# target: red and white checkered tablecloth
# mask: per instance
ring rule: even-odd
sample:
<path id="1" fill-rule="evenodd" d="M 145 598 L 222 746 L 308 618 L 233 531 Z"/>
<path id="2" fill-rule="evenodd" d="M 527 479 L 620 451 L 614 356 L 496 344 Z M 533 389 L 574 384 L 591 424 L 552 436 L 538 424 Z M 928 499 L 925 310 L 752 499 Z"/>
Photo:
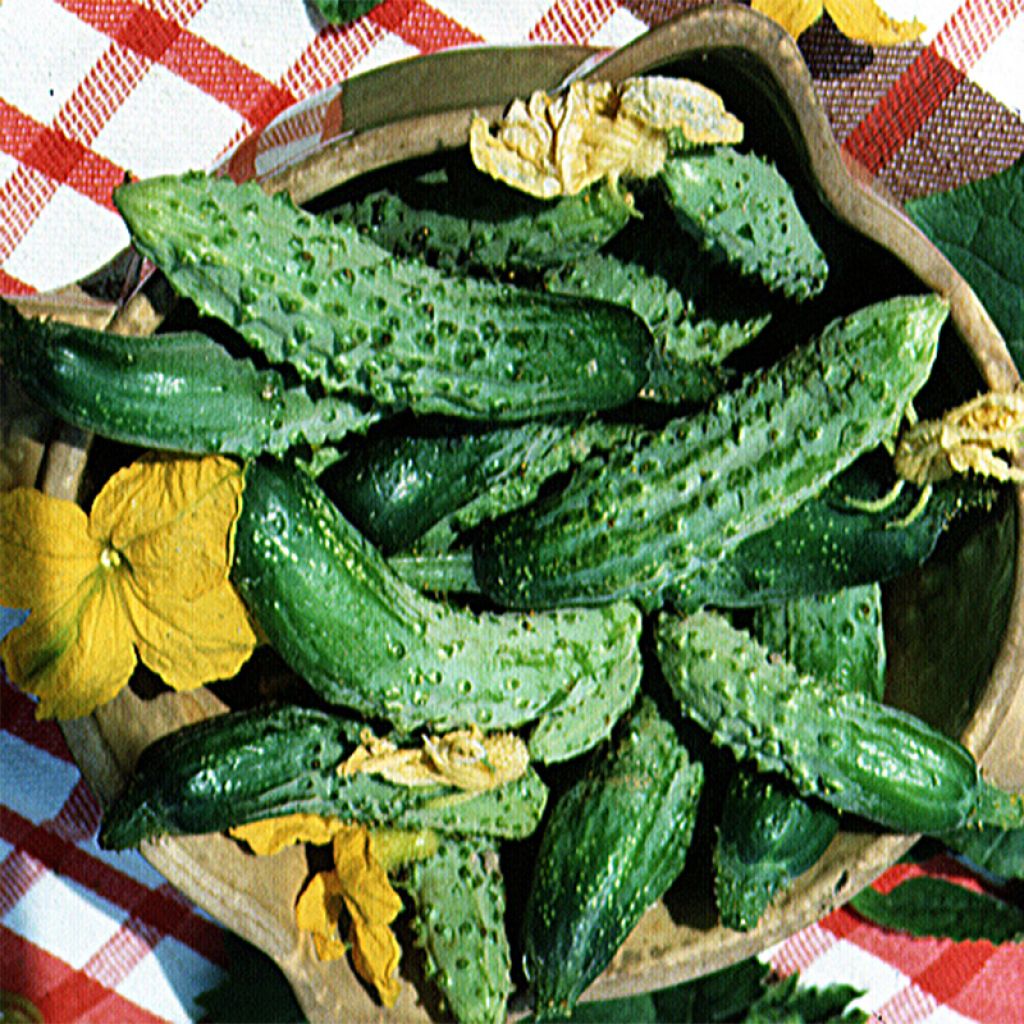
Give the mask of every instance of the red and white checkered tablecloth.
<path id="1" fill-rule="evenodd" d="M 0 294 L 26 295 L 63 286 L 91 274 L 121 251 L 129 240 L 109 197 L 128 171 L 136 177 L 216 165 L 236 153 L 231 173 L 266 173 L 339 130 L 331 109 L 341 80 L 396 60 L 458 46 L 529 41 L 617 47 L 699 0 L 386 0 L 370 13 L 344 28 L 324 26 L 301 0 L 3 0 L 0 10 Z M 106 854 L 94 842 L 100 810 L 72 761 L 57 726 L 35 721 L 31 702 L 0 677 L 0 989 L 30 1001 L 47 1021 L 187 1021 L 200 1014 L 194 998 L 221 980 L 227 959 L 220 927 L 179 896 L 137 853 Z M 902 200 L 994 174 L 1024 153 L 1024 0 L 882 0 L 888 14 L 924 21 L 929 28 L 920 42 L 879 52 L 842 38 L 826 17 L 800 43 L 842 146 Z M 846 982 L 867 991 L 858 1002 L 878 1024 L 1007 1024 L 1024 1020 L 1024 947 L 905 938 L 868 925 L 851 911 L 840 910 L 768 951 L 771 964 L 782 974 L 798 969 L 809 983 Z M 920 866 L 898 865 L 876 884 L 884 891 L 912 871 L 947 876 L 975 888 L 986 884 L 954 860 L 941 858 Z"/>

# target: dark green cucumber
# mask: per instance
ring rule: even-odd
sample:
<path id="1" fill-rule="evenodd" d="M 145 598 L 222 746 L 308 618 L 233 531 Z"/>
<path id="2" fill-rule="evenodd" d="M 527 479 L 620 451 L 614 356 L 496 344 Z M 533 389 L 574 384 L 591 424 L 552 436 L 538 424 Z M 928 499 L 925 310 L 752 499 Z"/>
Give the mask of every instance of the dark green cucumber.
<path id="1" fill-rule="evenodd" d="M 642 321 L 622 307 L 530 292 L 506 284 L 444 275 L 416 261 L 400 261 L 349 225 L 332 224 L 297 209 L 285 194 L 269 198 L 255 182 L 236 187 L 229 179 L 192 174 L 146 180 L 117 188 L 114 201 L 129 226 L 136 247 L 158 265 L 177 292 L 193 300 L 202 312 L 227 322 L 273 363 L 291 362 L 303 379 L 317 381 L 326 391 L 366 396 L 383 406 L 497 422 L 617 406 L 633 397 L 644 383 L 650 335 Z"/>
<path id="2" fill-rule="evenodd" d="M 203 454 L 223 453 L 250 456 L 262 453 L 279 454 L 298 444 L 318 445 L 364 429 L 380 417 L 334 395 L 313 400 L 303 387 L 287 388 L 276 370 L 258 370 L 249 360 L 233 358 L 219 343 L 197 331 L 145 337 L 129 337 L 53 321 L 44 322 L 23 317 L 11 305 L 0 301 L 0 354 L 5 370 L 35 402 L 63 420 L 112 440 L 151 448 Z"/>
<path id="3" fill-rule="evenodd" d="M 547 789 L 532 769 L 516 781 L 486 792 L 472 793 L 445 786 L 407 787 L 364 773 L 339 775 L 337 767 L 355 751 L 364 725 L 316 710 L 290 706 L 264 706 L 253 710 L 225 713 L 182 728 L 155 741 L 142 752 L 126 790 L 105 811 L 98 841 L 106 849 L 123 849 L 163 834 L 199 834 L 219 831 L 266 818 L 301 812 L 405 829 L 433 828 L 438 831 L 522 838 L 536 829 L 546 803 Z"/>
<path id="4" fill-rule="evenodd" d="M 733 263 L 743 273 L 759 277 L 768 287 L 800 301 L 814 296 L 823 289 L 827 278 L 827 262 L 796 204 L 791 187 L 771 164 L 752 153 L 741 154 L 730 146 L 716 146 L 670 157 L 657 177 L 680 225 L 710 254 Z"/>
<path id="5" fill-rule="evenodd" d="M 702 402 L 724 389 L 731 375 L 720 365 L 729 354 L 751 342 L 769 322 L 770 314 L 747 320 L 717 320 L 699 313 L 692 297 L 676 288 L 664 277 L 635 262 L 623 260 L 611 255 L 595 254 L 561 270 L 550 272 L 544 280 L 548 289 L 560 293 L 607 300 L 630 308 L 647 323 L 655 342 L 651 351 L 649 378 L 642 395 L 663 403 Z"/>
<path id="6" fill-rule="evenodd" d="M 952 521 L 970 510 L 992 508 L 998 495 L 997 487 L 975 480 L 959 479 L 936 485 L 923 511 L 911 523 L 903 523 L 918 497 L 909 487 L 892 506 L 877 514 L 856 509 L 847 499 L 876 499 L 891 485 L 891 475 L 881 475 L 872 469 L 875 460 L 868 456 L 837 477 L 821 495 L 814 497 L 769 529 L 755 535 L 700 571 L 687 585 L 685 609 L 694 610 L 701 606 L 750 607 L 807 595 L 821 594 L 874 581 L 885 582 L 924 563 Z"/>
<path id="7" fill-rule="evenodd" d="M 821 334 L 769 368 L 748 375 L 737 389 L 724 393 L 696 414 L 676 419 L 658 432 L 639 428 L 605 460 L 592 459 L 580 468 L 563 491 L 505 518 L 486 531 L 474 548 L 475 572 L 483 591 L 503 606 L 533 608 L 634 599 L 648 609 L 667 601 L 686 603 L 688 583 L 747 539 L 790 515 L 862 454 L 895 434 L 907 406 L 929 375 L 949 305 L 936 295 L 897 298 L 868 307 L 829 325 Z"/>
<path id="8" fill-rule="evenodd" d="M 573 196 L 548 201 L 537 199 L 491 179 L 466 162 L 464 166 L 452 166 L 405 181 L 398 181 L 359 200 L 331 209 L 331 217 L 353 224 L 377 244 L 402 258 L 417 258 L 448 273 L 485 272 L 496 274 L 518 269 L 541 269 L 570 263 L 599 249 L 629 222 L 632 212 L 620 195 L 602 183 Z"/>
<path id="9" fill-rule="evenodd" d="M 692 762 L 671 725 L 661 718 L 651 700 L 645 698 L 609 744 L 592 753 L 585 776 L 564 793 L 555 804 L 545 826 L 524 916 L 524 965 L 538 1017 L 569 1014 L 582 992 L 602 972 L 647 908 L 662 896 L 683 868 L 692 833 L 703 782 L 703 766 Z"/>
<path id="10" fill-rule="evenodd" d="M 603 609 L 566 610 L 544 614 L 476 614 L 430 600 L 403 582 L 305 474 L 279 465 L 255 463 L 247 468 L 243 507 L 237 528 L 232 578 L 256 621 L 281 655 L 326 701 L 351 707 L 365 715 L 386 718 L 404 733 L 425 725 L 444 730 L 475 723 L 486 729 L 516 728 L 575 705 L 585 695 L 618 690 L 642 671 L 637 643 L 641 618 L 636 608 L 623 602 Z M 594 733 L 587 746 L 602 738 Z"/>
<path id="11" fill-rule="evenodd" d="M 371 438 L 325 472 L 318 481 L 343 515 L 385 554 L 410 548 L 428 532 L 465 530 L 484 520 L 530 503 L 545 480 L 581 461 L 592 448 L 601 425 L 576 422 L 532 421 L 524 424 L 476 432 L 388 435 Z"/>
<path id="12" fill-rule="evenodd" d="M 842 811 L 856 814 L 900 832 L 941 832 L 987 816 L 993 788 L 983 783 L 975 760 L 965 747 L 908 713 L 879 703 L 872 697 L 800 674 L 793 666 L 771 658 L 767 649 L 717 615 L 700 612 L 683 619 L 664 613 L 657 626 L 657 653 L 664 674 L 684 713 L 708 731 L 716 744 L 729 747 L 741 760 L 753 760 L 760 770 L 784 774 L 805 795 L 817 796 Z"/>
<path id="13" fill-rule="evenodd" d="M 415 908 L 411 924 L 415 943 L 424 953 L 427 978 L 437 984 L 455 1020 L 461 1024 L 505 1024 L 508 998 L 512 991 L 510 950 L 504 922 L 505 889 L 495 846 L 485 838 L 443 837 L 437 853 L 409 865 L 401 884 L 411 897 Z"/>
<path id="14" fill-rule="evenodd" d="M 716 899 L 724 926 L 743 931 L 755 926 L 773 897 L 817 862 L 838 830 L 838 813 L 827 804 L 802 798 L 786 781 L 755 773 L 739 765 L 725 793 L 714 857 Z M 799 672 L 828 679 L 881 700 L 884 688 L 885 658 L 880 587 L 875 583 L 822 596 L 801 598 L 761 608 L 754 614 L 753 633 L 764 646 L 793 665 Z"/>

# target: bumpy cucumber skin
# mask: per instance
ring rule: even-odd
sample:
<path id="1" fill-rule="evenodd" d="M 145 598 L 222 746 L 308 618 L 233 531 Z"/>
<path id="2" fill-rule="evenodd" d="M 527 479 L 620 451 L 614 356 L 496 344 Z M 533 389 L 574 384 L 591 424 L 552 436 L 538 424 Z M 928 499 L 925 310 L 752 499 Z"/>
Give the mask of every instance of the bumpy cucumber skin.
<path id="1" fill-rule="evenodd" d="M 969 819 L 979 802 L 982 786 L 976 762 L 964 747 L 908 713 L 880 704 L 867 694 L 843 689 L 799 674 L 793 666 L 770 660 L 767 649 L 717 615 L 701 612 L 685 618 L 663 613 L 656 629 L 657 654 L 664 674 L 684 713 L 708 731 L 716 744 L 729 747 L 739 759 L 755 761 L 760 770 L 786 775 L 804 795 L 817 796 L 836 807 L 901 832 L 935 832 L 958 827 Z"/>
<path id="2" fill-rule="evenodd" d="M 273 705 L 211 717 L 160 738 L 143 751 L 127 788 L 105 812 L 99 840 L 104 849 L 123 849 L 163 834 L 198 834 L 214 832 L 258 820 L 299 812 L 338 817 L 373 825 L 522 838 L 537 828 L 547 799 L 547 788 L 532 769 L 508 785 L 478 794 L 441 786 L 407 788 L 365 773 L 342 776 L 335 770 L 358 746 L 361 724 L 308 708 Z"/>
<path id="3" fill-rule="evenodd" d="M 583 459 L 592 447 L 595 426 L 573 422 L 536 421 L 485 431 L 449 434 L 382 436 L 368 440 L 318 479 L 344 516 L 385 554 L 408 549 L 429 531 L 445 526 L 448 532 L 471 527 L 483 519 L 513 510 L 531 502 L 545 480 Z"/>
<path id="4" fill-rule="evenodd" d="M 907 405 L 928 377 L 949 305 L 936 295 L 890 299 L 833 322 L 818 336 L 771 367 L 748 376 L 737 390 L 726 392 L 696 414 L 674 420 L 658 433 L 639 429 L 604 462 L 595 459 L 583 465 L 564 490 L 496 523 L 474 547 L 474 567 L 483 592 L 503 606 L 537 608 L 633 599 L 646 608 L 687 601 L 687 583 L 748 538 L 784 519 L 862 454 L 895 434 Z"/>
<path id="5" fill-rule="evenodd" d="M 317 381 L 328 391 L 368 396 L 381 406 L 493 421 L 514 420 L 617 406 L 633 397 L 645 381 L 650 334 L 640 319 L 621 307 L 527 292 L 501 283 L 446 276 L 415 261 L 399 261 L 347 224 L 331 224 L 296 209 L 286 195 L 268 197 L 255 182 L 236 187 L 230 180 L 193 174 L 144 180 L 115 190 L 115 203 L 129 225 L 136 247 L 160 266 L 175 290 L 193 300 L 202 312 L 227 322 L 273 363 L 290 362 L 303 379 Z"/>
<path id="6" fill-rule="evenodd" d="M 324 699 L 391 722 L 402 733 L 427 725 L 446 730 L 475 723 L 486 729 L 518 728 L 562 707 L 572 707 L 583 693 L 597 692 L 625 671 L 640 676 L 639 611 L 629 604 L 538 614 L 475 614 L 429 600 L 403 582 L 306 475 L 279 465 L 256 463 L 247 468 L 243 510 L 238 523 L 232 577 L 250 611 L 278 652 Z"/>
<path id="7" fill-rule="evenodd" d="M 409 866 L 403 886 L 412 898 L 416 909 L 412 921 L 414 941 L 425 954 L 427 978 L 437 984 L 458 1024 L 503 1024 L 511 989 L 511 956 L 504 921 L 505 891 L 496 848 L 485 838 L 444 837 L 436 853 Z"/>
<path id="8" fill-rule="evenodd" d="M 991 509 L 999 493 L 995 487 L 974 480 L 958 479 L 936 485 L 922 513 L 909 524 L 902 524 L 918 497 L 909 487 L 890 509 L 876 513 L 860 511 L 849 505 L 847 498 L 877 498 L 889 488 L 890 478 L 879 480 L 864 462 L 859 462 L 835 479 L 823 493 L 811 499 L 773 527 L 751 537 L 688 580 L 685 602 L 677 602 L 680 609 L 695 610 L 701 606 L 752 607 L 802 596 L 821 594 L 874 581 L 884 582 L 919 566 L 930 556 L 944 530 L 955 519 L 971 509 Z"/>
<path id="9" fill-rule="evenodd" d="M 666 891 L 684 866 L 703 782 L 703 766 L 692 762 L 670 724 L 660 717 L 652 701 L 645 698 L 610 744 L 594 752 L 585 776 L 558 799 L 545 826 L 524 918 L 524 964 L 538 1016 L 568 1014 L 586 987 L 600 974 L 648 907 Z"/>
<path id="10" fill-rule="evenodd" d="M 791 663 L 800 673 L 825 679 L 845 689 L 860 691 L 880 702 L 884 697 L 886 657 L 883 627 L 881 587 L 876 583 L 868 583 L 827 594 L 794 599 L 761 607 L 755 612 L 752 632 L 761 644 Z"/>
<path id="11" fill-rule="evenodd" d="M 681 226 L 693 235 L 706 250 L 735 264 L 743 273 L 759 277 L 767 286 L 799 301 L 815 296 L 824 288 L 828 270 L 825 257 L 796 205 L 791 188 L 773 166 L 753 153 L 742 154 L 728 146 L 718 146 L 669 157 L 658 178 Z"/>
<path id="12" fill-rule="evenodd" d="M 302 443 L 316 446 L 366 428 L 380 417 L 334 395 L 313 400 L 302 387 L 287 388 L 276 370 L 259 370 L 248 360 L 234 358 L 214 340 L 196 331 L 145 337 L 128 337 L 53 321 L 45 322 L 24 318 L 11 305 L 0 301 L 0 359 L 28 396 L 59 418 L 112 440 L 151 448 L 202 454 L 279 454 Z"/>
<path id="13" fill-rule="evenodd" d="M 838 829 L 838 814 L 827 804 L 803 799 L 787 782 L 756 774 L 739 765 L 725 793 L 714 859 L 716 899 L 723 925 L 740 931 L 754 927 L 775 894 L 818 861 Z M 752 633 L 766 648 L 790 662 L 799 672 L 822 678 L 882 700 L 885 677 L 885 657 L 880 586 L 873 583 L 828 595 L 802 598 L 760 608 L 755 612 Z"/>
<path id="14" fill-rule="evenodd" d="M 483 272 L 497 274 L 522 268 L 534 270 L 571 263 L 602 247 L 630 221 L 631 211 L 622 198 L 602 183 L 577 195 L 550 201 L 539 200 L 493 181 L 472 167 L 460 172 L 438 174 L 395 185 L 393 190 L 380 190 L 331 211 L 333 218 L 353 224 L 377 244 L 403 258 L 417 258 L 448 273 Z"/>
<path id="15" fill-rule="evenodd" d="M 770 314 L 746 320 L 721 321 L 700 315 L 692 298 L 679 291 L 664 277 L 638 263 L 603 254 L 595 254 L 562 270 L 549 272 L 544 281 L 549 290 L 565 294 L 595 297 L 626 306 L 642 317 L 650 329 L 654 340 L 649 362 L 650 374 L 642 395 L 664 403 L 703 403 L 724 388 L 731 376 L 720 364 L 729 354 L 751 342 L 769 322 Z"/>

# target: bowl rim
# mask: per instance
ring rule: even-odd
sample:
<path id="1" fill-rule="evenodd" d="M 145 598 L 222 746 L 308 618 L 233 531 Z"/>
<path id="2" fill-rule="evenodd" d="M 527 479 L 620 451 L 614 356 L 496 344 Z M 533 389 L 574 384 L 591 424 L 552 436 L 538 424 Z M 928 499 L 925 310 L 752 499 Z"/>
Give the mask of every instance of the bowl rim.
<path id="1" fill-rule="evenodd" d="M 987 386 L 1006 390 L 1020 379 L 998 330 L 965 280 L 896 206 L 877 192 L 859 169 L 844 159 L 815 93 L 813 80 L 794 41 L 777 24 L 743 6 L 710 6 L 685 11 L 604 58 L 592 48 L 564 48 L 564 63 L 550 60 L 551 47 L 484 47 L 410 59 L 348 80 L 341 86 L 347 113 L 358 109 L 359 97 L 380 88 L 403 89 L 444 64 L 452 81 L 461 66 L 495 60 L 488 88 L 448 103 L 443 87 L 423 99 L 426 109 L 377 124 L 368 110 L 364 128 L 341 136 L 319 151 L 263 180 L 268 191 L 289 190 L 298 203 L 381 165 L 465 144 L 472 112 L 495 118 L 513 96 L 558 85 L 564 75 L 587 61 L 585 77 L 617 81 L 702 52 L 741 50 L 760 63 L 789 107 L 810 162 L 810 171 L 827 205 L 838 218 L 885 247 L 927 285 L 950 300 L 951 317 Z M 683 981 L 753 954 L 820 918 L 868 884 L 913 844 L 917 836 L 843 833 L 845 855 L 822 863 L 803 878 L 799 914 L 794 899 L 772 912 L 755 931 L 737 934 L 716 926 L 705 934 L 707 948 L 684 945 L 639 955 L 632 938 L 583 998 L 614 998 Z M 234 844 L 220 837 L 183 837 L 146 844 L 143 854 L 173 885 L 213 916 L 276 958 L 291 980 L 303 1009 L 312 1019 L 354 1009 L 328 992 L 328 975 L 295 937 L 281 934 L 282 908 L 258 901 L 246 907 L 222 894 L 210 879 L 202 843 Z M 1024 692 L 1024 530 L 1018 528 L 1014 591 L 1008 629 L 984 691 L 961 738 L 1002 784 L 1024 785 Z M 89 718 L 60 723 L 73 755 L 91 787 L 106 802 L 124 783 L 126 767 L 109 740 L 129 712 L 100 711 Z M 162 319 L 159 280 L 119 308 L 98 309 L 73 293 L 47 295 L 17 305 L 69 319 L 108 320 L 110 329 L 133 334 L 151 333 Z M 89 436 L 65 425 L 47 451 L 41 486 L 50 494 L 75 498 L 88 455 Z M 220 709 L 219 702 L 201 690 L 162 710 L 160 731 Z M 278 855 L 280 871 L 267 873 L 268 885 L 303 868 L 297 856 Z M 545 50 L 543 72 L 515 76 L 519 59 L 529 68 L 530 54 Z M 1024 523 L 1024 487 L 1013 491 L 1018 524 Z M 380 1010 L 367 1001 L 367 1019 L 379 1019 Z M 508 88 L 503 99 L 493 93 L 495 80 Z M 997 774 L 1008 763 L 1014 766 L 1009 777 Z M 345 982 L 345 993 L 360 986 Z"/>

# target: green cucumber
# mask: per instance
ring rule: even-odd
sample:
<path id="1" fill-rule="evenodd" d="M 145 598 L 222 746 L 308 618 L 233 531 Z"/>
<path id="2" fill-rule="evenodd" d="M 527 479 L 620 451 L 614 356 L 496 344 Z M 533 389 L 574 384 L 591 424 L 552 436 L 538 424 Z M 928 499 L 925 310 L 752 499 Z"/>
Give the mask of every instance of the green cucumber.
<path id="1" fill-rule="evenodd" d="M 684 609 L 693 611 L 702 606 L 739 607 L 756 606 L 801 596 L 821 594 L 874 581 L 885 582 L 924 563 L 952 521 L 972 509 L 990 509 L 999 493 L 992 484 L 961 478 L 936 485 L 922 512 L 911 523 L 904 522 L 918 498 L 911 488 L 905 488 L 899 499 L 883 512 L 865 512 L 851 505 L 849 499 L 877 498 L 891 486 L 891 474 L 881 475 L 873 469 L 875 460 L 869 455 L 838 476 L 822 494 L 809 500 L 768 530 L 758 533 L 707 566 L 688 582 Z"/>
<path id="2" fill-rule="evenodd" d="M 698 413 L 674 420 L 658 432 L 639 428 L 605 460 L 592 459 L 578 470 L 565 489 L 485 529 L 474 549 L 475 574 L 484 592 L 502 606 L 538 608 L 633 599 L 649 610 L 666 601 L 686 603 L 688 583 L 747 539 L 786 518 L 862 454 L 895 434 L 908 404 L 928 378 L 949 304 L 936 295 L 889 299 L 831 323 L 822 333 L 772 366 L 747 376 L 736 390 L 723 393 Z"/>
<path id="3" fill-rule="evenodd" d="M 530 503 L 545 480 L 581 461 L 594 445 L 602 426 L 592 423 L 533 421 L 524 424 L 474 432 L 386 435 L 371 438 L 325 472 L 318 481 L 343 515 L 385 554 L 408 549 L 429 531 L 450 533 L 471 528 L 479 522 Z M 602 427 L 611 436 L 613 427 Z"/>
<path id="4" fill-rule="evenodd" d="M 714 856 L 715 893 L 723 925 L 741 931 L 754 927 L 773 897 L 818 861 L 838 829 L 838 815 L 828 804 L 805 800 L 785 781 L 752 772 L 739 765 L 725 793 Z M 881 590 L 877 584 L 869 584 L 828 595 L 796 599 L 756 610 L 752 633 L 766 648 L 793 664 L 798 671 L 834 681 L 845 688 L 861 691 L 881 701 L 885 676 L 885 651 L 882 624 Z"/>
<path id="5" fill-rule="evenodd" d="M 974 821 L 1009 826 L 1015 814 L 1019 826 L 1024 820 L 1019 799 L 1014 812 L 1012 798 L 984 782 L 969 750 L 912 715 L 879 703 L 866 693 L 853 691 L 799 673 L 792 665 L 773 659 L 765 648 L 718 616 L 702 611 L 684 619 L 663 613 L 656 630 L 657 653 L 664 675 L 685 714 L 707 730 L 716 744 L 729 747 L 740 760 L 753 760 L 760 770 L 786 775 L 802 794 L 821 798 L 839 810 L 855 814 L 900 832 L 942 832 Z"/>
<path id="6" fill-rule="evenodd" d="M 662 896 L 684 867 L 704 778 L 701 764 L 692 762 L 671 725 L 661 718 L 653 702 L 645 697 L 609 743 L 593 753 L 584 776 L 556 801 L 544 829 L 524 916 L 524 966 L 538 1016 L 569 1014 L 582 992 L 605 968 L 648 907 Z"/>
<path id="7" fill-rule="evenodd" d="M 670 157 L 657 177 L 680 225 L 697 240 L 706 251 L 737 266 L 742 273 L 758 277 L 767 286 L 799 301 L 815 296 L 824 288 L 828 270 L 826 260 L 797 206 L 790 186 L 771 164 L 752 153 L 741 154 L 730 146 L 716 146 Z"/>
<path id="8" fill-rule="evenodd" d="M 237 528 L 232 578 L 253 616 L 278 652 L 327 701 L 349 707 L 365 715 L 386 718 L 402 733 L 424 726 L 445 730 L 475 723 L 486 729 L 514 729 L 574 704 L 585 694 L 620 689 L 615 680 L 639 678 L 641 668 L 638 641 L 640 614 L 626 602 L 600 609 L 567 610 L 543 614 L 476 614 L 430 600 L 401 580 L 382 557 L 339 513 L 316 484 L 302 473 L 280 465 L 256 463 L 247 468 L 243 507 Z"/>
<path id="9" fill-rule="evenodd" d="M 496 848 L 485 838 L 443 837 L 437 853 L 411 864 L 399 883 L 412 898 L 415 910 L 412 919 L 413 942 L 424 952 L 427 979 L 437 984 L 455 1020 L 461 1024 L 504 1024 L 511 989 L 511 956 L 504 922 L 505 890 Z"/>
<path id="10" fill-rule="evenodd" d="M 599 249 L 628 223 L 633 213 L 622 197 L 602 183 L 575 195 L 551 201 L 540 200 L 491 180 L 466 161 L 464 166 L 451 163 L 444 169 L 393 183 L 358 200 L 331 209 L 332 218 L 352 224 L 376 244 L 402 258 L 416 258 L 447 273 L 484 272 L 497 274 L 522 268 L 538 269 L 567 264 Z"/>
<path id="11" fill-rule="evenodd" d="M 202 454 L 280 454 L 301 443 L 316 446 L 364 430 L 380 416 L 334 395 L 313 399 L 303 387 L 287 387 L 277 370 L 258 370 L 249 360 L 233 358 L 220 344 L 200 332 L 185 332 L 146 337 L 129 337 L 53 321 L 44 322 L 22 317 L 13 306 L 0 301 L 0 356 L 5 370 L 34 401 L 65 421 L 109 439 L 150 448 Z"/>
<path id="12" fill-rule="evenodd" d="M 104 849 L 123 849 L 164 834 L 202 834 L 291 813 L 306 813 L 404 829 L 432 828 L 444 832 L 522 838 L 535 830 L 543 813 L 548 791 L 533 769 L 507 785 L 477 794 L 440 785 L 409 788 L 367 773 L 339 775 L 337 768 L 359 746 L 362 724 L 320 711 L 296 706 L 268 705 L 251 710 L 225 713 L 184 727 L 153 742 L 142 752 L 126 790 L 105 810 L 99 840 Z"/>
<path id="13" fill-rule="evenodd" d="M 421 553 L 394 555 L 388 559 L 389 566 L 409 585 L 426 593 L 442 595 L 453 594 L 480 594 L 474 574 L 472 552 L 466 549 L 436 553 Z"/>
<path id="14" fill-rule="evenodd" d="M 610 301 L 630 308 L 646 322 L 654 340 L 649 363 L 649 378 L 642 394 L 662 403 L 703 402 L 723 389 L 732 375 L 720 365 L 729 354 L 751 342 L 769 322 L 770 314 L 744 320 L 721 320 L 699 315 L 693 297 L 672 285 L 669 280 L 638 263 L 603 254 L 595 254 L 564 269 L 550 272 L 545 277 L 546 288 L 555 292 Z"/>
<path id="15" fill-rule="evenodd" d="M 230 180 L 192 173 L 181 177 L 158 177 L 123 186 L 115 190 L 115 203 L 130 228 L 135 246 L 158 265 L 177 292 L 193 300 L 202 312 L 227 322 L 273 363 L 290 362 L 303 380 L 316 381 L 328 392 L 371 397 L 378 405 L 496 422 L 618 406 L 632 398 L 644 383 L 650 335 L 643 323 L 629 311 L 610 304 L 549 296 L 494 282 L 446 276 L 420 263 L 396 259 L 350 225 L 330 223 L 297 209 L 286 195 L 267 196 L 255 182 L 236 187 Z"/>

